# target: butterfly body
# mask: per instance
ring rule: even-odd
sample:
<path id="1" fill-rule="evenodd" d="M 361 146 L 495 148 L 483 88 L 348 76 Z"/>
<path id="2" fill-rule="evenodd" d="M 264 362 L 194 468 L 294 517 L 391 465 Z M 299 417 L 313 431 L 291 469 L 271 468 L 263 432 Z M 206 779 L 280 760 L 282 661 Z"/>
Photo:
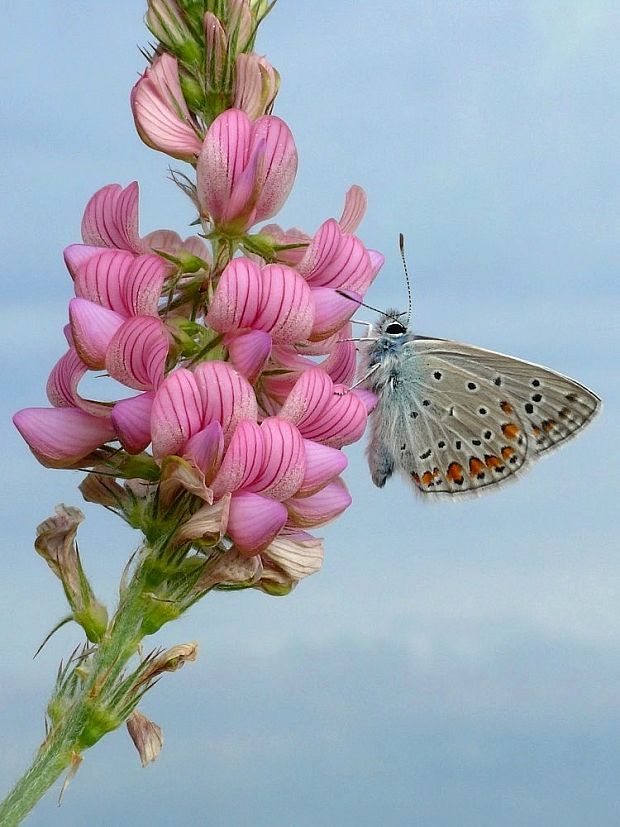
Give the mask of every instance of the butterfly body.
<path id="1" fill-rule="evenodd" d="M 363 385 L 377 395 L 378 401 L 371 418 L 368 457 L 373 482 L 380 488 L 395 471 L 401 471 L 424 493 L 451 494 L 481 491 L 513 477 L 536 457 L 573 436 L 597 413 L 601 402 L 594 393 L 573 380 L 541 366 L 479 348 L 450 341 L 414 335 L 399 319 L 403 314 L 388 310 L 373 328 L 374 336 L 365 348 L 362 369 Z"/>

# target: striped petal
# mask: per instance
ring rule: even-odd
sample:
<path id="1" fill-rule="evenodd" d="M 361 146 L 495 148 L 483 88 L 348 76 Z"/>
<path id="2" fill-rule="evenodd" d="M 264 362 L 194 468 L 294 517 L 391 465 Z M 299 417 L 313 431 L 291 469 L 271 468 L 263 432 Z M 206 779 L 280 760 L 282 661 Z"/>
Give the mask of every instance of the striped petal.
<path id="1" fill-rule="evenodd" d="M 346 192 L 344 208 L 341 216 L 338 222 L 343 233 L 354 233 L 361 222 L 366 212 L 367 206 L 367 197 L 365 192 L 359 185 L 354 185 Z"/>
<path id="2" fill-rule="evenodd" d="M 139 135 L 147 145 L 157 150 L 165 152 L 175 158 L 193 162 L 200 152 L 202 144 L 192 120 L 180 86 L 177 59 L 165 52 L 154 60 L 152 64 L 132 89 L 130 101 L 136 127 Z"/>
<path id="3" fill-rule="evenodd" d="M 157 390 L 164 377 L 164 370 L 170 342 L 169 336 L 164 324 L 159 318 L 145 317 L 134 317 L 125 322 L 114 336 L 107 351 L 105 363 L 110 376 L 130 387 L 143 391 Z"/>
<path id="4" fill-rule="evenodd" d="M 223 332 L 251 327 L 258 314 L 261 304 L 263 283 L 260 267 L 254 262 L 246 257 L 233 259 L 225 268 L 219 281 L 209 308 L 206 320 L 208 326 L 219 332 Z"/>
<path id="5" fill-rule="evenodd" d="M 70 349 L 56 364 L 52 370 L 48 379 L 46 391 L 49 400 L 54 407 L 76 407 L 94 415 L 105 416 L 109 415 L 110 408 L 108 404 L 83 399 L 77 392 L 78 384 L 88 369 L 87 365 L 82 361 L 74 349 Z"/>
<path id="6" fill-rule="evenodd" d="M 283 504 L 255 493 L 242 491 L 233 495 L 231 499 L 227 533 L 233 541 L 238 549 L 244 552 L 258 553 L 264 548 L 269 545 L 285 524 L 287 520 L 287 510 Z"/>
<path id="7" fill-rule="evenodd" d="M 344 483 L 340 478 L 330 483 L 313 495 L 301 498 L 293 498 L 287 501 L 290 523 L 301 528 L 313 527 L 322 525 L 340 515 L 351 504 L 352 499 Z"/>
<path id="8" fill-rule="evenodd" d="M 131 271 L 135 256 L 125 251 L 118 250 L 99 250 L 98 253 L 89 257 L 77 267 L 74 284 L 76 296 L 83 298 L 127 316 L 131 314 L 125 297 L 125 285 Z"/>
<path id="9" fill-rule="evenodd" d="M 81 359 L 89 368 L 98 370 L 104 368 L 107 351 L 115 335 L 125 322 L 125 318 L 120 314 L 87 300 L 81 298 L 71 299 L 69 306 L 69 312 L 72 340 Z"/>
<path id="10" fill-rule="evenodd" d="M 244 419 L 257 420 L 257 404 L 252 385 L 227 363 L 215 361 L 201 363 L 194 371 L 195 380 L 201 397 L 203 409 L 203 425 L 213 421 L 221 423 L 227 443 L 238 423 Z"/>
<path id="11" fill-rule="evenodd" d="M 122 400 L 116 403 L 112 412 L 111 419 L 122 446 L 129 454 L 139 454 L 151 443 L 151 430 L 150 426 L 153 403 L 155 395 L 153 392 L 146 392 L 130 398 Z"/>
<path id="12" fill-rule="evenodd" d="M 246 167 L 249 156 L 252 131 L 252 125 L 247 115 L 239 110 L 229 109 L 218 116 L 208 129 L 197 163 L 197 186 L 198 198 L 202 209 L 217 223 L 222 217 L 231 197 L 233 186 Z"/>
<path id="13" fill-rule="evenodd" d="M 236 491 L 241 488 L 251 486 L 260 472 L 264 457 L 265 447 L 262 433 L 257 423 L 249 420 L 240 422 L 235 429 L 225 454 L 220 468 L 211 484 L 215 500 L 219 499 L 224 493 Z"/>
<path id="14" fill-rule="evenodd" d="M 13 422 L 39 461 L 44 465 L 57 468 L 70 467 L 99 447 L 116 437 L 110 418 L 92 415 L 76 408 L 26 408 L 13 415 Z"/>
<path id="15" fill-rule="evenodd" d="M 270 333 L 274 343 L 291 343 L 305 340 L 309 335 L 314 323 L 314 304 L 311 291 L 304 279 L 292 269 L 281 265 L 269 265 L 261 269 L 262 287 L 261 303 L 257 317 L 252 326 Z"/>
<path id="16" fill-rule="evenodd" d="M 260 141 L 265 141 L 264 158 L 257 179 L 259 194 L 256 206 L 256 222 L 270 218 L 278 212 L 288 197 L 295 178 L 298 162 L 297 152 L 292 134 L 284 121 L 277 117 L 266 115 L 255 121 L 253 131 L 253 144 L 257 146 Z"/>
<path id="17" fill-rule="evenodd" d="M 355 236 L 343 233 L 335 220 L 329 219 L 319 229 L 312 240 L 304 257 L 298 266 L 298 271 L 308 280 L 312 287 L 322 287 L 342 288 L 363 293 L 372 279 L 370 258 L 362 242 Z"/>
<path id="18" fill-rule="evenodd" d="M 84 243 L 88 245 L 141 252 L 142 248 L 138 230 L 138 183 L 134 182 L 124 189 L 118 184 L 110 184 L 97 191 L 88 202 L 83 216 L 81 230 Z"/>
<path id="19" fill-rule="evenodd" d="M 341 384 L 348 386 L 352 383 L 356 373 L 357 367 L 357 357 L 355 343 L 349 342 L 338 341 L 327 358 L 321 363 L 321 367 L 330 377 L 335 384 Z"/>
<path id="20" fill-rule="evenodd" d="M 158 306 L 164 282 L 170 270 L 170 265 L 157 255 L 148 254 L 140 256 L 133 261 L 122 286 L 124 303 L 130 315 L 156 316 L 158 312 Z"/>
<path id="21" fill-rule="evenodd" d="M 270 498 L 282 501 L 287 499 L 297 492 L 303 480 L 306 469 L 306 457 L 304 442 L 298 429 L 291 423 L 278 417 L 270 417 L 262 421 L 260 428 L 264 445 L 263 460 L 260 468 L 260 472 L 251 484 L 243 486 Z"/>
<path id="22" fill-rule="evenodd" d="M 335 448 L 356 442 L 363 435 L 367 422 L 367 412 L 366 407 L 358 395 L 343 388 L 335 386 L 335 392 L 321 410 L 313 418 L 309 417 L 299 425 L 300 431 L 305 438 L 314 440 Z"/>
<path id="23" fill-rule="evenodd" d="M 182 453 L 191 436 L 198 433 L 203 426 L 203 401 L 194 374 L 188 370 L 181 368 L 169 374 L 164 380 L 156 393 L 151 415 L 151 428 L 154 457 L 159 458 L 164 456 Z"/>
<path id="24" fill-rule="evenodd" d="M 290 421 L 298 427 L 305 437 L 303 429 L 314 422 L 317 416 L 320 420 L 321 413 L 333 395 L 333 383 L 326 373 L 319 368 L 312 368 L 305 371 L 299 378 L 290 392 L 280 411 L 279 416 Z"/>

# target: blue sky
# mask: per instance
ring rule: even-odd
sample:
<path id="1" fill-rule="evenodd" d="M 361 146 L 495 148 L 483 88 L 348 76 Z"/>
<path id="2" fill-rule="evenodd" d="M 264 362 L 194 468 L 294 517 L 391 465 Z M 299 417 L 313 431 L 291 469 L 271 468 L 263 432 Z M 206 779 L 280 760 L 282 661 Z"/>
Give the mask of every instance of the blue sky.
<path id="1" fill-rule="evenodd" d="M 368 300 L 380 307 L 406 302 L 396 234 L 405 232 L 414 293 L 414 324 L 419 332 L 466 341 L 549 365 L 593 387 L 605 401 L 604 413 L 580 438 L 535 467 L 520 483 L 481 499 L 428 505 L 397 479 L 380 492 L 369 481 L 361 444 L 349 449 L 348 481 L 355 503 L 341 519 L 326 530 L 326 566 L 284 600 L 251 593 L 215 595 L 163 632 L 162 643 L 198 640 L 200 660 L 159 683 L 142 708 L 164 728 L 166 742 L 159 762 L 143 771 L 124 731 L 115 732 L 89 752 L 59 811 L 51 793 L 28 822 L 37 825 L 192 824 L 227 827 L 401 827 L 617 826 L 620 806 L 620 563 L 617 536 L 619 414 L 618 347 L 620 205 L 618 167 L 620 9 L 614 0 L 485 2 L 280 2 L 258 43 L 284 77 L 276 110 L 294 131 L 301 161 L 296 186 L 280 220 L 313 231 L 324 218 L 339 213 L 346 188 L 356 182 L 366 187 L 371 205 L 360 233 L 368 245 L 384 251 L 388 261 Z M 5 11 L 0 143 L 4 157 L 2 359 L 4 445 L 2 574 L 0 578 L 0 783 L 5 788 L 25 767 L 42 734 L 43 711 L 58 661 L 75 646 L 78 633 L 65 627 L 34 663 L 30 656 L 64 609 L 59 587 L 31 547 L 35 526 L 59 502 L 79 504 L 78 475 L 39 468 L 8 422 L 14 409 L 43 403 L 47 372 L 64 349 L 62 333 L 71 286 L 62 262 L 61 248 L 78 239 L 82 206 L 105 183 L 140 180 L 142 232 L 165 226 L 184 232 L 193 211 L 166 179 L 167 158 L 145 148 L 134 134 L 127 93 L 144 64 L 136 46 L 147 42 L 141 1 L 55 1 L 38 8 L 16 3 Z M 81 550 L 99 595 L 113 605 L 119 574 L 138 537 L 111 516 L 92 508 L 81 533 Z"/>

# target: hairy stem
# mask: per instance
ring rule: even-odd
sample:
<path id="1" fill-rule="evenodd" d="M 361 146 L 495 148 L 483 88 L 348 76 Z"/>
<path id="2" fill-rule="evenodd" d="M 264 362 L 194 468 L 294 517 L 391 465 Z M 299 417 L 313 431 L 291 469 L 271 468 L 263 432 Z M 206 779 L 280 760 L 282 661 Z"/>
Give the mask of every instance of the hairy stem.
<path id="1" fill-rule="evenodd" d="M 112 622 L 94 654 L 88 679 L 84 681 L 80 692 L 67 710 L 54 725 L 39 749 L 31 766 L 16 784 L 0 807 L 0 826 L 9 827 L 20 824 L 39 800 L 63 772 L 79 764 L 81 752 L 105 734 L 105 730 L 97 737 L 97 700 L 102 697 L 106 689 L 114 683 L 136 651 L 142 637 L 141 628 L 144 612 L 142 570 L 138 569 L 122 597 Z"/>

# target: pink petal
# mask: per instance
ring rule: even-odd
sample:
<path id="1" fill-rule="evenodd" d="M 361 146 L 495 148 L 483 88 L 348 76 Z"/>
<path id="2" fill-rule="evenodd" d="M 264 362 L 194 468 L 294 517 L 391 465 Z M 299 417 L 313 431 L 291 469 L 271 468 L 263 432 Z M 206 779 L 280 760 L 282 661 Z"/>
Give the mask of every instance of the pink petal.
<path id="1" fill-rule="evenodd" d="M 154 62 L 132 89 L 130 101 L 136 127 L 141 138 L 148 145 L 181 160 L 194 161 L 200 152 L 202 143 L 196 132 L 180 86 L 177 60 L 165 51 Z"/>
<path id="2" fill-rule="evenodd" d="M 111 376 L 129 387 L 144 391 L 157 390 L 164 377 L 164 370 L 170 342 L 169 336 L 165 326 L 159 318 L 147 317 L 134 317 L 125 322 L 113 337 L 106 355 L 106 368 Z"/>
<path id="3" fill-rule="evenodd" d="M 335 288 L 343 288 L 363 294 L 372 279 L 370 258 L 363 244 L 357 237 L 343 233 L 336 221 L 330 219 L 321 226 L 315 235 L 304 257 L 298 266 L 298 271 L 308 280 L 312 287 L 322 286 Z"/>
<path id="4" fill-rule="evenodd" d="M 218 361 L 202 362 L 194 371 L 195 381 L 201 397 L 203 409 L 203 425 L 217 420 L 222 426 L 227 442 L 239 422 L 246 419 L 257 421 L 257 404 L 252 386 L 227 363 Z"/>
<path id="5" fill-rule="evenodd" d="M 256 381 L 270 356 L 272 348 L 272 340 L 270 334 L 257 330 L 237 335 L 232 334 L 224 340 L 228 350 L 230 361 L 234 368 L 252 384 Z"/>
<path id="6" fill-rule="evenodd" d="M 346 298 L 331 288 L 315 287 L 311 291 L 315 306 L 315 318 L 311 335 L 312 339 L 323 339 L 340 330 L 356 311 L 362 299 L 361 295 L 348 291 Z"/>
<path id="7" fill-rule="evenodd" d="M 124 303 L 131 315 L 156 316 L 158 312 L 158 306 L 164 281 L 171 270 L 170 265 L 157 255 L 148 254 L 140 256 L 133 261 L 122 287 Z"/>
<path id="8" fill-rule="evenodd" d="M 182 452 L 189 438 L 200 431 L 203 426 L 203 401 L 194 374 L 187 369 L 178 369 L 167 376 L 156 393 L 151 416 L 151 428 L 153 447 L 153 455 L 157 458 Z"/>
<path id="9" fill-rule="evenodd" d="M 69 306 L 69 312 L 72 340 L 80 357 L 87 366 L 92 369 L 104 369 L 106 354 L 116 333 L 126 320 L 121 314 L 81 298 L 71 299 Z"/>
<path id="10" fill-rule="evenodd" d="M 65 248 L 63 252 L 64 261 L 72 277 L 75 278 L 78 267 L 86 261 L 92 256 L 100 252 L 102 248 L 83 244 L 72 244 Z"/>
<path id="11" fill-rule="evenodd" d="M 342 451 L 304 438 L 304 446 L 306 458 L 306 471 L 299 492 L 298 496 L 306 496 L 314 493 L 341 474 L 347 466 L 347 459 Z"/>
<path id="12" fill-rule="evenodd" d="M 261 140 L 265 140 L 265 154 L 257 179 L 259 194 L 256 206 L 256 222 L 272 217 L 279 211 L 291 190 L 296 174 L 298 161 L 297 152 L 292 134 L 284 121 L 276 117 L 267 115 L 258 119 L 254 124 L 252 139 L 256 146 Z"/>
<path id="13" fill-rule="evenodd" d="M 262 297 L 259 312 L 253 326 L 271 333 L 274 343 L 290 343 L 306 339 L 310 333 L 314 320 L 314 304 L 310 289 L 304 279 L 293 270 L 281 265 L 269 265 L 261 269 L 262 287 Z"/>
<path id="14" fill-rule="evenodd" d="M 263 282 L 260 267 L 249 259 L 244 257 L 234 259 L 226 266 L 221 276 L 210 305 L 206 320 L 208 326 L 219 332 L 225 332 L 250 327 L 256 318 L 261 304 Z"/>
<path id="15" fill-rule="evenodd" d="M 310 236 L 302 230 L 295 228 L 291 228 L 285 231 L 278 225 L 274 224 L 266 225 L 261 228 L 261 235 L 268 236 L 278 245 L 286 246 L 291 245 L 297 245 L 289 250 L 277 250 L 277 261 L 291 266 L 296 267 L 303 258 L 307 247 L 311 240 Z"/>
<path id="16" fill-rule="evenodd" d="M 307 420 L 299 425 L 300 431 L 305 438 L 317 441 L 335 448 L 355 442 L 363 435 L 367 421 L 367 411 L 365 405 L 355 392 L 349 392 L 343 389 L 335 388 L 332 397 L 321 410 L 319 415 Z"/>
<path id="17" fill-rule="evenodd" d="M 13 421 L 18 430 L 40 462 L 49 467 L 69 467 L 92 451 L 116 436 L 110 418 L 94 416 L 76 408 L 26 408 L 13 415 Z"/>
<path id="18" fill-rule="evenodd" d="M 109 405 L 84 399 L 77 392 L 78 385 L 88 368 L 72 347 L 56 364 L 50 374 L 47 384 L 47 395 L 49 400 L 54 407 L 76 407 L 94 415 L 105 416 L 109 415 Z"/>
<path id="19" fill-rule="evenodd" d="M 378 401 L 377 396 L 370 391 L 362 388 L 357 388 L 352 391 L 351 392 L 362 402 L 368 414 L 372 413 L 376 406 Z"/>
<path id="20" fill-rule="evenodd" d="M 333 394 L 333 383 L 326 373 L 319 368 L 310 368 L 304 372 L 296 382 L 282 407 L 279 416 L 292 422 L 301 429 L 308 421 L 312 422 L 321 412 L 329 402 Z"/>
<path id="21" fill-rule="evenodd" d="M 289 422 L 278 417 L 263 419 L 260 428 L 264 442 L 264 456 L 259 474 L 252 483 L 244 486 L 271 498 L 282 501 L 287 499 L 299 490 L 306 468 L 306 455 L 302 438 L 297 428 Z"/>
<path id="22" fill-rule="evenodd" d="M 227 532 L 237 548 L 243 551 L 257 553 L 271 542 L 287 521 L 287 510 L 282 503 L 276 501 L 251 492 L 238 492 L 232 496 L 230 508 Z"/>
<path id="23" fill-rule="evenodd" d="M 77 268 L 75 276 L 75 295 L 127 316 L 131 314 L 125 297 L 125 285 L 135 259 L 134 255 L 124 251 L 99 250 L 97 254 L 90 256 L 81 264 Z"/>
<path id="24" fill-rule="evenodd" d="M 352 383 L 356 373 L 357 367 L 357 363 L 355 343 L 351 342 L 338 342 L 334 347 L 329 357 L 321 363 L 321 367 L 330 377 L 335 384 L 342 384 L 347 386 Z"/>
<path id="25" fill-rule="evenodd" d="M 221 463 L 224 451 L 224 436 L 222 428 L 219 422 L 211 422 L 188 440 L 184 453 L 185 457 L 191 459 L 196 466 L 203 472 L 206 482 L 209 483 L 214 477 Z"/>
<path id="26" fill-rule="evenodd" d="M 287 503 L 291 523 L 302 528 L 312 527 L 324 524 L 339 515 L 348 508 L 352 501 L 351 497 L 343 481 L 339 479 L 330 483 L 315 494 L 308 497 L 290 499 Z"/>
<path id="27" fill-rule="evenodd" d="M 224 112 L 215 119 L 208 130 L 197 163 L 197 186 L 198 198 L 202 209 L 217 222 L 223 215 L 231 196 L 234 183 L 244 170 L 249 156 L 252 126 L 248 117 L 243 111 L 231 109 Z"/>
<path id="28" fill-rule="evenodd" d="M 385 261 L 384 255 L 377 251 L 373 250 L 367 250 L 371 266 L 370 268 L 369 279 L 365 288 L 363 285 L 359 288 L 364 294 L 382 267 Z"/>
<path id="29" fill-rule="evenodd" d="M 215 500 L 219 499 L 223 494 L 251 486 L 261 470 L 264 454 L 264 442 L 261 430 L 256 422 L 247 420 L 239 423 L 234 431 L 220 468 L 212 482 L 211 486 Z"/>
<path id="30" fill-rule="evenodd" d="M 110 184 L 97 191 L 87 203 L 82 222 L 82 237 L 85 244 L 127 250 L 134 252 L 141 252 L 141 244 L 138 231 L 138 183 L 134 182 L 124 189 L 118 184 Z"/>
<path id="31" fill-rule="evenodd" d="M 151 432 L 150 427 L 152 406 L 155 396 L 154 392 L 148 392 L 123 400 L 116 403 L 112 412 L 111 420 L 123 448 L 130 454 L 139 454 L 151 443 Z"/>
<path id="32" fill-rule="evenodd" d="M 338 223 L 343 233 L 354 233 L 365 215 L 367 207 L 367 198 L 364 190 L 357 185 L 354 185 L 346 192 L 344 209 Z"/>

